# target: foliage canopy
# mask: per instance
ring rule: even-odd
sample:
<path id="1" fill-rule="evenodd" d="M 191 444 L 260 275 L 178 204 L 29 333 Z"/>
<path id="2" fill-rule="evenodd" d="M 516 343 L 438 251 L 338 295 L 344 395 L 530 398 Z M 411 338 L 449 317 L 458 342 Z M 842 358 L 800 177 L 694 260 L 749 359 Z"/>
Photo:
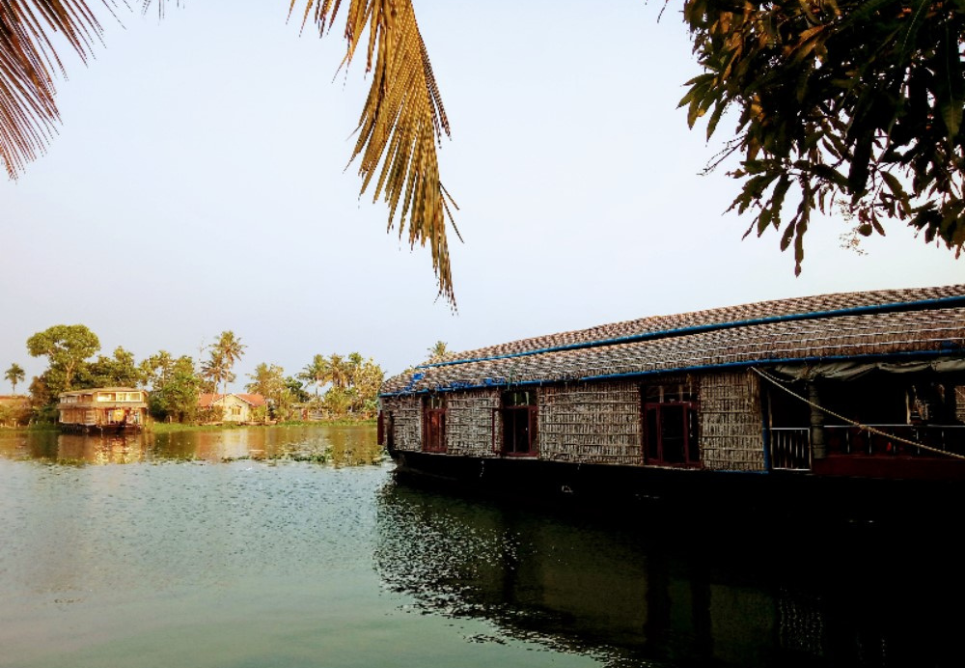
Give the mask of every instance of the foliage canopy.
<path id="1" fill-rule="evenodd" d="M 74 376 L 87 359 L 100 350 L 100 343 L 98 338 L 87 326 L 79 325 L 56 325 L 33 335 L 26 341 L 28 351 L 31 356 L 38 357 L 44 356 L 48 358 L 49 370 L 53 375 L 48 381 L 47 386 L 54 394 L 71 389 Z M 48 382 L 56 377 L 56 383 Z"/>
<path id="2" fill-rule="evenodd" d="M 193 421 L 197 416 L 201 379 L 195 372 L 193 359 L 187 355 L 175 359 L 168 351 L 163 350 L 141 363 L 144 380 L 150 383 L 151 389 L 149 401 L 151 414 L 158 420 L 185 422 Z"/>
<path id="3" fill-rule="evenodd" d="M 824 212 L 835 203 L 856 220 L 859 234 L 884 233 L 883 219 L 899 219 L 922 232 L 927 243 L 939 239 L 959 253 L 965 240 L 965 201 L 962 188 L 965 147 L 961 131 L 965 81 L 960 53 L 965 33 L 965 1 L 935 2 L 928 0 L 780 0 L 739 2 L 735 0 L 685 0 L 684 15 L 694 38 L 694 49 L 705 72 L 691 80 L 681 106 L 687 106 L 690 126 L 708 112 L 707 137 L 713 134 L 725 111 L 733 109 L 737 117 L 736 133 L 722 156 L 740 154 L 741 166 L 729 174 L 742 182 L 742 189 L 730 208 L 755 214 L 748 233 L 783 228 L 782 250 L 794 243 L 797 273 L 804 255 L 803 239 L 814 209 Z M 797 206 L 789 218 L 783 210 L 788 195 Z"/>

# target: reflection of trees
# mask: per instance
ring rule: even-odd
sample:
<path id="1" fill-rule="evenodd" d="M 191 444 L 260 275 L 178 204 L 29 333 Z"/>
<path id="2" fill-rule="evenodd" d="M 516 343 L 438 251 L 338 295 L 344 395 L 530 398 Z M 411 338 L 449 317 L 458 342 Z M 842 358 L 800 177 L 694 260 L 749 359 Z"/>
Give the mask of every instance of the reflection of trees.
<path id="1" fill-rule="evenodd" d="M 963 612 L 947 613 L 950 603 L 965 597 L 965 577 L 947 572 L 924 578 L 921 570 L 897 572 L 894 565 L 939 557 L 944 564 L 950 549 L 931 536 L 909 547 L 906 534 L 892 531 L 870 534 L 861 527 L 822 527 L 817 534 L 803 534 L 800 527 L 772 527 L 764 534 L 751 518 L 729 523 L 698 523 L 693 517 L 661 519 L 668 507 L 640 507 L 621 522 L 578 521 L 508 505 L 480 502 L 392 482 L 379 496 L 377 566 L 386 586 L 414 597 L 421 610 L 445 615 L 488 619 L 508 636 L 544 642 L 559 649 L 602 655 L 610 665 L 639 665 L 642 660 L 670 661 L 672 665 L 809 666 L 848 666 L 961 665 L 962 653 L 951 630 L 965 621 Z"/>
<path id="2" fill-rule="evenodd" d="M 266 427 L 155 433 L 150 431 L 113 435 L 62 433 L 51 430 L 32 431 L 0 441 L 0 457 L 26 459 L 62 464 L 123 464 L 147 461 L 205 461 L 213 463 L 252 459 L 257 460 L 323 463 L 338 467 L 347 467 L 377 464 L 384 459 L 384 452 L 377 442 L 375 426 L 370 425 L 312 425 L 292 427 Z"/>

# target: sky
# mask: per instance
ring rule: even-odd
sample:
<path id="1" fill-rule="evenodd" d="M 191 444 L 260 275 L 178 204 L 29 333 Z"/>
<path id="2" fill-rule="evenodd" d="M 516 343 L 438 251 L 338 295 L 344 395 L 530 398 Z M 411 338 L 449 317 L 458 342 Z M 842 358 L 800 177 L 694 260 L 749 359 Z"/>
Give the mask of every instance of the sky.
<path id="1" fill-rule="evenodd" d="M 26 354 L 26 338 L 55 324 L 85 324 L 99 336 L 104 355 L 121 345 L 142 359 L 161 350 L 196 357 L 225 330 L 232 330 L 247 347 L 233 390 L 239 392 L 257 363 L 275 363 L 294 375 L 317 354 L 361 352 L 392 374 L 426 359 L 428 348 L 441 339 L 455 352 L 527 337 L 648 316 L 831 292 L 963 283 L 965 264 L 944 248 L 926 244 L 898 221 L 887 227 L 888 236 L 863 241 L 863 255 L 840 247 L 848 225 L 839 217 L 817 221 L 807 234 L 804 272 L 795 279 L 793 255 L 780 252 L 778 232 L 741 239 L 751 220 L 725 213 L 739 186 L 724 173 L 700 174 L 734 126 L 726 117 L 709 143 L 702 124 L 688 130 L 685 111 L 676 108 L 687 80 L 699 73 L 686 29 L 674 7 L 640 0 L 492 0 L 480 2 L 417 0 L 416 11 L 453 131 L 440 150 L 441 179 L 460 207 L 455 217 L 465 243 L 449 234 L 458 312 L 438 297 L 428 249 L 412 249 L 387 227 L 387 207 L 360 192 L 356 165 L 347 165 L 368 83 L 361 60 L 340 71 L 342 22 L 325 38 L 287 18 L 287 0 L 191 0 L 159 17 L 119 11 L 120 23 L 105 17 L 104 44 L 86 66 L 68 53 L 57 99 L 63 120 L 46 153 L 17 180 L 0 183 L 0 370 L 18 362 L 32 378 L 47 364 Z"/>

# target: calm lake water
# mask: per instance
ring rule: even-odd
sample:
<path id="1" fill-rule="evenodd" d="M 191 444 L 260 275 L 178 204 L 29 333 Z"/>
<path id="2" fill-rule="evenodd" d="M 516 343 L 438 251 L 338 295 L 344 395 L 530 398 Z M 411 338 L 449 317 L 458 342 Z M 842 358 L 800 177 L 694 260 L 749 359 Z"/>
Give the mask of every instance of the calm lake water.
<path id="1" fill-rule="evenodd" d="M 46 433 L 15 436 L 0 431 L 0 667 L 212 667 L 227 668 L 417 666 L 660 666 L 962 666 L 965 595 L 960 522 L 897 527 L 866 521 L 784 526 L 741 515 L 739 508 L 708 506 L 709 521 L 677 514 L 668 505 L 641 506 L 609 518 L 581 517 L 530 508 L 527 503 L 469 499 L 397 481 L 375 442 L 374 429 L 366 427 L 249 428 L 107 439 Z"/>

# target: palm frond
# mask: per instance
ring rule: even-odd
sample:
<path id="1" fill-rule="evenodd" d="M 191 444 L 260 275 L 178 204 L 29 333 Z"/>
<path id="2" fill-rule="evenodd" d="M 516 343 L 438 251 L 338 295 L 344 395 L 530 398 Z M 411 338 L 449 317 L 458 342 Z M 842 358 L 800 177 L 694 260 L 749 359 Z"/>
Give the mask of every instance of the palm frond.
<path id="1" fill-rule="evenodd" d="M 410 247 L 428 245 L 442 296 L 455 307 L 446 225 L 448 219 L 458 236 L 450 207 L 459 208 L 440 182 L 437 149 L 443 133 L 449 136 L 450 130 L 424 41 L 420 33 L 410 0 L 351 0 L 347 11 L 345 34 L 347 49 L 343 65 L 349 65 L 362 44 L 362 37 L 367 31 L 366 72 L 372 74 L 372 83 L 357 127 L 358 137 L 350 162 L 360 157 L 359 173 L 362 178 L 361 192 L 368 190 L 376 176 L 372 201 L 384 198 L 389 207 L 389 231 L 398 222 L 400 238 L 405 236 L 407 227 Z M 303 22 L 313 21 L 322 35 L 329 28 L 341 4 L 341 0 L 306 0 Z M 292 0 L 290 9 L 294 10 L 297 0 Z"/>
<path id="2" fill-rule="evenodd" d="M 3 0 L 0 4 L 0 161 L 10 178 L 17 178 L 27 163 L 43 153 L 59 119 L 59 114 L 54 98 L 53 76 L 63 72 L 63 65 L 50 35 L 58 34 L 85 62 L 94 43 L 100 39 L 101 26 L 85 0 Z M 100 1 L 110 9 L 109 0 Z"/>
<path id="3" fill-rule="evenodd" d="M 366 71 L 372 74 L 372 83 L 358 124 L 358 139 L 349 163 L 360 157 L 361 193 L 366 192 L 378 172 L 372 199 L 384 198 L 389 207 L 389 231 L 397 222 L 401 239 L 408 232 L 409 247 L 429 245 L 441 295 L 455 307 L 446 228 L 448 220 L 459 235 L 451 212 L 458 206 L 440 182 L 437 149 L 443 133 L 451 132 L 429 59 L 410 0 L 351 0 L 347 10 L 345 36 L 348 45 L 343 65 L 350 64 L 367 30 Z M 55 101 L 54 77 L 64 69 L 51 35 L 57 35 L 85 61 L 103 30 L 86 0 L 0 0 L 0 161 L 10 177 L 16 179 L 27 164 L 44 152 L 60 118 Z M 311 19 L 321 33 L 325 33 L 341 6 L 341 0 L 304 0 L 303 26 Z M 171 0 L 141 0 L 143 12 L 156 3 L 160 17 Z M 111 11 L 116 0 L 93 0 Z M 300 0 L 291 0 L 290 11 Z"/>

